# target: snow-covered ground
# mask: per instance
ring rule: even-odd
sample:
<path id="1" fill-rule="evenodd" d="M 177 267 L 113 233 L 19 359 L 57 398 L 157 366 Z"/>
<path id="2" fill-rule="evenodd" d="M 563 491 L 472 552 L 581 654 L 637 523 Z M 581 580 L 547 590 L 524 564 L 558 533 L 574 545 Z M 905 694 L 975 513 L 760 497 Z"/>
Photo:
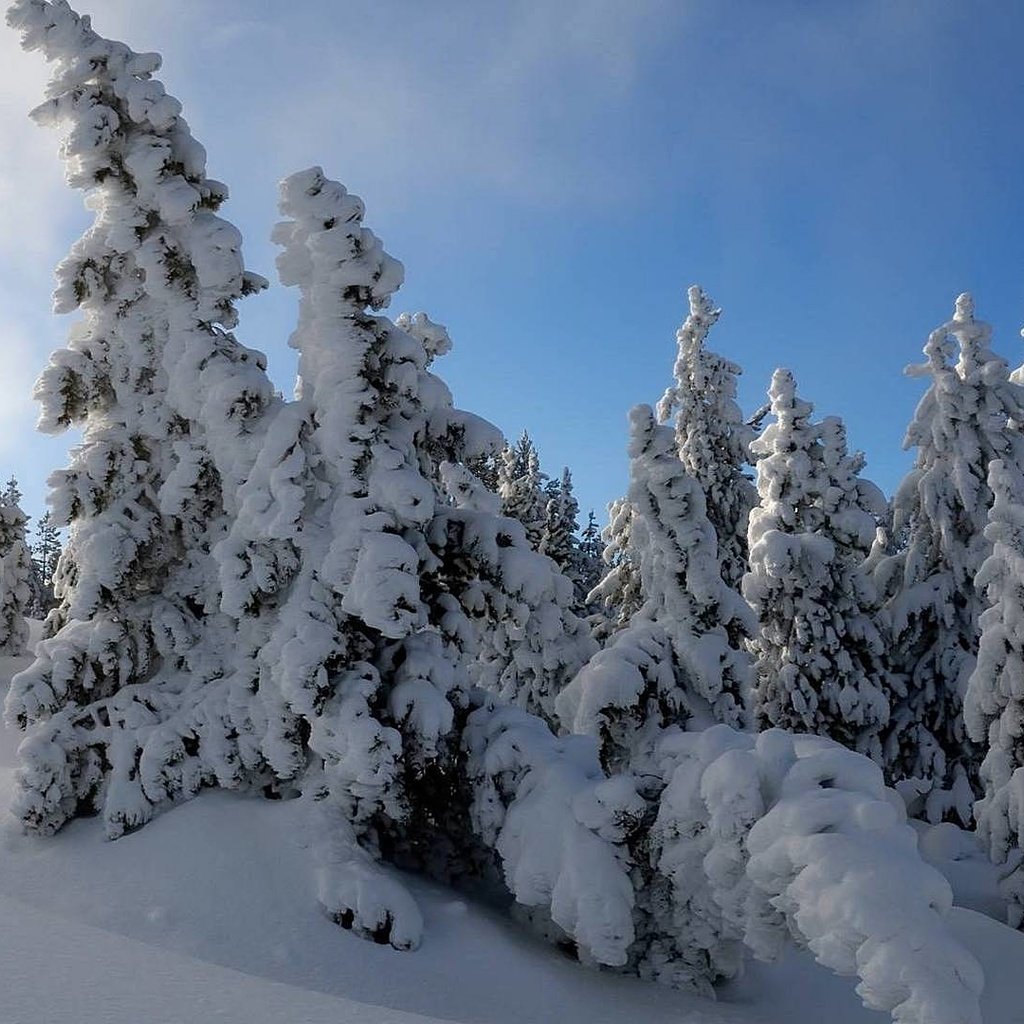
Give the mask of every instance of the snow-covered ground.
<path id="1" fill-rule="evenodd" d="M 870 1024 L 886 1018 L 861 1007 L 850 980 L 837 978 L 794 951 L 779 965 L 755 965 L 713 1003 L 656 986 L 582 968 L 531 937 L 497 911 L 470 903 L 441 888 L 412 879 L 427 924 L 423 947 L 411 954 L 361 941 L 333 924 L 317 911 L 309 852 L 304 848 L 299 805 L 211 792 L 158 818 L 138 832 L 109 843 L 98 821 L 77 820 L 51 840 L 25 838 L 7 812 L 18 734 L 0 729 L 0 846 L 0 1021 L 4 1024 L 306 1024 L 412 1024 L 438 1020 L 485 1024 L 614 1024 L 630 1021 L 658 1024 Z M 985 1024 L 1024 1024 L 1024 1001 L 1020 1000 L 1024 937 L 971 909 L 957 909 L 952 927 L 986 967 Z M 928 858 L 949 874 L 965 905 L 995 911 L 992 872 L 959 832 L 929 832 L 921 844 Z M 0 659 L 0 689 L 26 660 Z"/>

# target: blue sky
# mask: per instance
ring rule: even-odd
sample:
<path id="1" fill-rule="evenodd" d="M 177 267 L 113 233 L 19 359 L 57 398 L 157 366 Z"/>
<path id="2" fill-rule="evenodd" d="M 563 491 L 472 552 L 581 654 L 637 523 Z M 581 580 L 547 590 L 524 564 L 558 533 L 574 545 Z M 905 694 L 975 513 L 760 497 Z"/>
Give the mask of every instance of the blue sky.
<path id="1" fill-rule="evenodd" d="M 99 31 L 165 54 L 164 80 L 208 150 L 210 173 L 232 187 L 225 214 L 243 230 L 249 267 L 273 278 L 276 180 L 315 162 L 366 200 L 367 221 L 406 268 L 406 284 L 390 312 L 423 309 L 450 328 L 456 348 L 438 367 L 462 406 L 491 418 L 511 436 L 529 428 L 549 472 L 572 466 L 582 506 L 601 509 L 626 486 L 625 425 L 629 406 L 658 399 L 670 376 L 687 285 L 699 282 L 725 310 L 709 344 L 744 366 L 741 401 L 747 411 L 760 405 L 773 367 L 787 365 L 819 413 L 844 416 L 852 444 L 868 454 L 868 474 L 889 492 L 910 463 L 899 445 L 923 385 L 901 375 L 962 290 L 974 292 L 979 315 L 996 325 L 995 346 L 1014 366 L 1024 361 L 1022 142 L 1024 5 L 1008 2 L 685 3 L 656 0 L 510 0 L 505 3 L 323 0 L 147 3 L 95 0 L 87 6 Z M 23 113 L 41 97 L 45 74 L 37 55 L 20 55 L 8 29 L 0 37 L 0 321 L 6 352 L 0 372 L 0 475 L 18 474 L 30 513 L 41 512 L 45 475 L 63 462 L 66 441 L 35 436 L 30 382 L 68 326 L 48 314 L 52 267 L 85 223 L 80 198 L 62 186 L 55 137 L 29 124 Z M 295 314 L 295 295 L 278 287 L 243 304 L 240 338 L 268 352 L 275 381 L 290 390 L 295 356 L 285 345 Z"/>

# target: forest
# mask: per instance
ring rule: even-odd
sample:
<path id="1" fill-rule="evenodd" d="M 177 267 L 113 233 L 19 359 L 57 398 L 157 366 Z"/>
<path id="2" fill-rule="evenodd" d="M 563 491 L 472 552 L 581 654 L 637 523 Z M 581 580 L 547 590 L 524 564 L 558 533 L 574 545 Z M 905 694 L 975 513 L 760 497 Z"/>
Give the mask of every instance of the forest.
<path id="1" fill-rule="evenodd" d="M 16 480 L 0 496 L 0 654 L 21 657 L 34 619 L 43 632 L 6 694 L 5 722 L 22 733 L 10 807 L 21 830 L 51 844 L 72 820 L 96 817 L 114 846 L 214 789 L 301 808 L 316 903 L 342 929 L 405 952 L 429 941 L 430 927 L 406 878 L 418 876 L 493 907 L 580 964 L 711 997 L 753 958 L 770 961 L 794 944 L 839 975 L 853 975 L 863 1004 L 908 1024 L 980 1023 L 984 967 L 949 926 L 954 889 L 918 846 L 929 828 L 952 829 L 990 862 L 1005 925 L 1024 926 L 1024 375 L 991 349 L 992 330 L 962 293 L 909 371 L 927 386 L 906 435 L 914 466 L 889 499 L 870 479 L 840 417 L 817 414 L 788 369 L 775 370 L 764 408 L 746 415 L 737 402 L 738 365 L 711 347 L 721 310 L 701 287 L 690 287 L 663 398 L 629 410 L 629 479 L 607 516 L 581 515 L 570 468 L 546 468 L 529 433 L 508 441 L 487 419 L 458 407 L 440 371 L 453 339 L 425 312 L 389 314 L 405 271 L 368 226 L 363 201 L 315 166 L 280 182 L 277 278 L 299 295 L 294 396 L 273 387 L 264 355 L 240 341 L 242 300 L 271 286 L 243 264 L 241 233 L 218 213 L 228 188 L 206 174 L 206 153 L 157 77 L 161 58 L 104 38 L 62 0 L 16 0 L 7 21 L 52 67 L 51 91 L 32 117 L 60 131 L 68 185 L 85 193 L 92 222 L 57 270 L 55 310 L 78 318 L 35 384 L 42 432 L 79 432 L 68 465 L 49 476 L 49 505 L 30 540 Z"/>

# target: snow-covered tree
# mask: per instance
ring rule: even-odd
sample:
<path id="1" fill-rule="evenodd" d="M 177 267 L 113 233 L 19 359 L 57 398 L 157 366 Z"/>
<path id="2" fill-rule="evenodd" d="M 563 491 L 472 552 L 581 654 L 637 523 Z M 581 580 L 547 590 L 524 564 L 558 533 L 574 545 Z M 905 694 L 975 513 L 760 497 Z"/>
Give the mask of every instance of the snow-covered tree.
<path id="1" fill-rule="evenodd" d="M 546 511 L 549 498 L 544 489 L 545 475 L 540 471 L 539 457 L 536 446 L 525 430 L 517 443 L 506 446 L 501 454 L 498 468 L 497 489 L 502 501 L 502 511 L 504 515 L 517 519 L 523 524 L 530 544 L 536 550 L 540 550 L 545 527 Z"/>
<path id="2" fill-rule="evenodd" d="M 628 555 L 640 581 L 642 604 L 624 629 L 589 664 L 559 699 L 559 713 L 567 727 L 605 737 L 607 765 L 635 762 L 650 735 L 666 725 L 696 717 L 699 721 L 744 722 L 750 687 L 750 662 L 741 645 L 753 621 L 743 601 L 721 578 L 714 530 L 707 518 L 702 490 L 677 458 L 673 431 L 656 423 L 650 406 L 637 406 L 631 413 L 631 480 L 628 498 L 632 511 Z"/>
<path id="3" fill-rule="evenodd" d="M 572 576 L 572 559 L 575 548 L 579 509 L 578 503 L 573 493 L 572 481 L 569 469 L 565 467 L 559 481 L 553 481 L 552 493 L 547 502 L 545 509 L 544 525 L 539 546 L 539 550 L 550 558 L 564 571 L 568 570 L 568 575 Z"/>
<path id="4" fill-rule="evenodd" d="M 561 694 L 555 706 L 565 729 L 597 738 L 601 766 L 612 775 L 630 779 L 643 803 L 621 839 L 629 852 L 630 876 L 635 894 L 630 965 L 639 975 L 705 991 L 711 980 L 737 971 L 740 958 L 734 941 L 718 949 L 724 930 L 712 924 L 691 930 L 696 916 L 680 912 L 669 876 L 658 860 L 649 823 L 656 819 L 666 781 L 661 750 L 666 737 L 683 727 L 699 728 L 717 721 L 737 725 L 747 720 L 752 663 L 741 645 L 754 625 L 748 606 L 721 578 L 715 531 L 707 517 L 703 492 L 679 460 L 673 430 L 657 424 L 650 406 L 637 406 L 630 414 L 630 486 L 626 498 L 614 506 L 607 535 L 610 570 L 594 594 L 614 604 L 621 619 L 605 644 Z"/>
<path id="5" fill-rule="evenodd" d="M 458 751 L 458 727 L 474 683 L 534 711 L 549 712 L 555 694 L 593 650 L 582 623 L 569 612 L 573 588 L 551 560 L 531 549 L 521 522 L 499 514 L 500 500 L 475 478 L 466 465 L 500 445 L 497 429 L 453 407 L 451 395 L 429 366 L 451 347 L 446 331 L 422 314 L 391 320 L 379 313 L 402 281 L 402 269 L 362 223 L 363 203 L 316 168 L 289 177 L 282 185 L 282 211 L 288 219 L 275 228 L 281 279 L 301 290 L 299 324 L 290 341 L 300 354 L 297 401 L 280 409 L 241 496 L 241 511 L 218 549 L 225 609 L 240 620 L 255 674 L 261 749 L 279 779 L 297 778 L 319 818 L 320 901 L 338 921 L 404 948 L 418 941 L 419 917 L 409 898 L 373 862 L 383 856 L 409 861 L 437 854 Z"/>
<path id="6" fill-rule="evenodd" d="M 46 598 L 45 614 L 52 605 L 53 595 L 53 583 L 62 551 L 62 547 L 60 531 L 54 522 L 52 512 L 48 510 L 36 521 L 35 539 L 31 546 L 32 553 L 37 575 L 43 587 Z"/>
<path id="7" fill-rule="evenodd" d="M 698 732 L 678 732 L 665 736 L 659 755 L 665 786 L 651 834 L 651 856 L 669 883 L 667 896 L 674 908 L 673 934 L 679 937 L 681 957 L 664 966 L 705 982 L 736 973 L 739 942 L 762 960 L 776 959 L 788 938 L 810 947 L 818 961 L 841 974 L 860 976 L 857 992 L 870 1008 L 889 1011 L 898 1022 L 981 1022 L 978 1000 L 984 978 L 975 958 L 952 937 L 942 921 L 952 908 L 952 892 L 946 879 L 919 859 L 916 832 L 908 826 L 902 804 L 884 785 L 881 770 L 868 759 L 820 736 L 791 735 L 775 729 L 753 735 L 718 726 Z"/>
<path id="8" fill-rule="evenodd" d="M 31 518 L 25 514 L 22 526 L 22 539 L 28 546 L 32 558 L 29 565 L 28 578 L 29 597 L 22 605 L 23 614 L 32 618 L 43 618 L 52 606 L 52 591 L 44 582 L 43 575 L 34 558 L 34 549 L 27 539 L 27 525 Z M 17 480 L 13 475 L 8 480 L 0 494 L 0 503 L 21 510 L 23 496 Z"/>
<path id="9" fill-rule="evenodd" d="M 861 453 L 849 454 L 844 429 L 838 417 L 814 423 L 811 404 L 799 399 L 791 372 L 781 369 L 774 371 L 770 392 L 772 421 L 750 447 L 757 458 L 757 485 L 761 503 L 751 511 L 749 522 L 750 568 L 742 587 L 761 624 L 753 646 L 758 659 L 757 714 L 761 723 L 830 737 L 879 761 L 882 755 L 880 735 L 889 717 L 889 684 L 884 639 L 878 626 L 879 598 L 865 564 L 886 502 L 877 487 L 858 476 L 865 462 Z"/>
<path id="10" fill-rule="evenodd" d="M 588 514 L 587 523 L 579 537 L 574 554 L 574 572 L 578 590 L 585 604 L 589 603 L 591 593 L 600 582 L 604 572 L 604 543 L 595 513 L 592 509 Z"/>
<path id="11" fill-rule="evenodd" d="M 626 626 L 643 604 L 640 574 L 632 552 L 631 536 L 635 517 L 635 511 L 627 496 L 612 501 L 608 508 L 609 522 L 602 532 L 602 574 L 587 598 L 599 607 L 600 633 L 604 634 Z"/>
<path id="12" fill-rule="evenodd" d="M 674 369 L 675 381 L 658 404 L 658 420 L 667 423 L 674 413 L 677 448 L 686 471 L 698 482 L 704 492 L 708 518 L 716 531 L 723 580 L 737 590 L 747 567 L 747 523 L 749 511 L 756 501 L 755 491 L 745 472 L 750 462 L 749 444 L 754 435 L 736 403 L 737 383 L 740 367 L 706 348 L 707 335 L 722 313 L 698 286 L 688 290 L 689 314 L 677 333 L 678 353 Z"/>
<path id="13" fill-rule="evenodd" d="M 1024 467 L 994 459 L 989 466 L 988 484 L 994 498 L 985 535 L 993 547 L 976 577 L 975 586 L 987 597 L 989 605 L 980 618 L 981 632 L 977 662 L 964 699 L 964 717 L 968 733 L 985 754 L 980 771 L 984 794 L 975 806 L 978 830 L 995 864 L 1009 865 L 1004 882 L 1011 926 L 1020 927 L 1024 919 L 1024 868 L 1020 864 L 1024 843 Z"/>
<path id="14" fill-rule="evenodd" d="M 992 497 L 987 481 L 989 465 L 997 458 L 1015 466 L 1024 465 L 1024 437 L 1015 424 L 1024 422 L 1024 388 L 1010 381 L 1007 364 L 990 349 L 991 327 L 975 319 L 973 299 L 967 293 L 958 297 L 953 318 L 931 333 L 925 346 L 926 363 L 908 368 L 910 375 L 930 378 L 929 388 L 919 404 L 903 444 L 918 448 L 914 467 L 899 487 L 893 499 L 893 530 L 903 542 L 900 552 L 880 562 L 875 573 L 893 621 L 893 665 L 905 677 L 906 697 L 893 707 L 886 752 L 895 779 L 919 780 L 913 785 L 926 792 L 926 813 L 934 820 L 954 810 L 963 822 L 969 822 L 981 756 L 965 733 L 961 703 L 976 662 L 980 618 L 986 599 L 973 582 L 992 544 L 983 534 Z M 950 362 L 958 346 L 958 360 Z"/>
<path id="15" fill-rule="evenodd" d="M 62 603 L 35 665 L 15 682 L 7 712 L 32 730 L 22 747 L 18 809 L 28 826 L 47 832 L 73 814 L 100 810 L 112 835 L 144 823 L 160 800 L 189 798 L 201 785 L 297 784 L 319 825 L 309 836 L 320 866 L 320 901 L 338 921 L 402 948 L 416 944 L 422 920 L 412 900 L 379 859 L 420 867 L 475 845 L 496 853 L 510 893 L 549 917 L 588 959 L 702 989 L 735 967 L 737 941 L 774 951 L 770 938 L 787 930 L 834 968 L 861 974 L 863 997 L 909 1024 L 975 1024 L 979 976 L 973 961 L 942 931 L 949 886 L 920 863 L 910 834 L 865 759 L 776 734 L 756 740 L 721 725 L 695 738 L 670 721 L 640 771 L 606 777 L 593 736 L 556 736 L 542 719 L 495 696 L 550 714 L 562 684 L 593 651 L 581 622 L 568 610 L 572 586 L 469 469 L 501 443 L 496 429 L 455 406 L 431 365 L 450 346 L 445 330 L 421 314 L 392 321 L 379 313 L 401 280 L 401 268 L 362 224 L 362 203 L 314 168 L 283 182 L 280 273 L 300 290 L 296 401 L 274 398 L 259 358 L 230 336 L 235 300 L 259 284 L 242 270 L 237 233 L 213 214 L 224 190 L 205 177 L 201 149 L 152 75 L 159 61 L 98 37 L 62 2 L 18 0 L 11 20 L 59 66 L 51 112 L 72 123 L 67 149 L 72 180 L 92 190 L 96 222 L 62 269 L 62 300 L 86 316 L 43 380 L 44 424 L 82 427 L 83 443 L 56 484 L 55 520 L 72 528 L 57 580 Z M 671 433 L 645 408 L 634 422 L 633 548 L 643 604 L 635 623 L 665 645 L 659 664 L 686 669 L 691 719 L 734 716 L 742 664 L 725 628 L 741 616 L 721 575 L 701 489 L 682 469 Z M 642 852 L 660 884 L 656 890 L 637 889 L 630 876 Z M 656 811 L 647 794 L 660 788 L 674 797 Z M 743 904 L 746 917 L 700 916 Z"/>
<path id="16" fill-rule="evenodd" d="M 13 499 L 17 491 L 8 487 L 0 497 L 0 655 L 19 655 L 24 653 L 28 639 L 28 628 L 24 617 L 32 595 L 32 561 L 25 537 L 27 518 Z"/>
<path id="17" fill-rule="evenodd" d="M 53 523 L 71 530 L 54 582 L 59 603 L 33 665 L 14 679 L 5 705 L 8 719 L 32 730 L 24 746 L 15 809 L 30 828 L 51 832 L 73 813 L 101 809 L 111 836 L 144 822 L 158 801 L 192 792 L 206 781 L 239 784 L 238 729 L 218 688 L 205 685 L 223 677 L 231 631 L 218 632 L 216 579 L 208 548 L 232 512 L 237 484 L 248 474 L 248 435 L 273 395 L 260 356 L 234 340 L 235 301 L 265 283 L 243 269 L 238 231 L 215 214 L 227 191 L 205 175 L 205 151 L 192 137 L 176 102 L 153 76 L 160 58 L 102 38 L 64 3 L 18 0 L 7 14 L 27 49 L 40 50 L 56 67 L 49 100 L 33 114 L 39 123 L 68 127 L 63 149 L 69 184 L 87 191 L 94 221 L 59 268 L 55 309 L 83 313 L 65 348 L 54 353 L 36 388 L 44 432 L 83 431 L 69 467 L 50 476 Z M 200 709 L 188 727 L 170 735 L 157 726 L 186 712 L 185 705 Z"/>
<path id="18" fill-rule="evenodd" d="M 22 502 L 23 496 L 16 478 L 12 475 L 8 480 L 4 486 L 3 490 L 0 494 L 0 502 L 7 505 L 20 507 Z"/>

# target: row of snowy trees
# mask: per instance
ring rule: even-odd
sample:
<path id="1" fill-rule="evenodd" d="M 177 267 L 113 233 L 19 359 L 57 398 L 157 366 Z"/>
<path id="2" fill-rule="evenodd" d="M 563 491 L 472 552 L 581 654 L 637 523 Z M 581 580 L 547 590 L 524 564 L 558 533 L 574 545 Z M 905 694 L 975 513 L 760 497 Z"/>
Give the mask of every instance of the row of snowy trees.
<path id="1" fill-rule="evenodd" d="M 22 496 L 16 479 L 11 477 L 0 493 L 0 650 L 5 654 L 21 655 L 29 636 L 25 617 L 43 618 L 55 605 L 53 582 L 61 552 L 60 532 L 54 524 L 52 514 L 48 511 L 37 521 L 35 542 L 30 544 L 27 538 L 28 518 L 21 509 Z"/>
<path id="2" fill-rule="evenodd" d="M 880 614 L 908 591 L 891 570 L 884 598 L 869 586 L 875 566 L 910 565 L 916 515 L 902 512 L 882 541 L 872 528 L 885 514 L 834 420 L 816 424 L 784 371 L 772 383 L 774 421 L 755 442 L 735 403 L 736 367 L 704 347 L 718 312 L 698 289 L 680 335 L 675 384 L 658 407 L 632 411 L 630 491 L 612 510 L 603 578 L 586 594 L 597 540 L 571 543 L 577 512 L 567 475 L 545 491 L 532 445 L 506 445 L 495 427 L 456 406 L 434 366 L 452 344 L 445 329 L 422 314 L 384 315 L 404 272 L 364 223 L 363 203 L 314 167 L 281 183 L 278 276 L 300 292 L 295 399 L 274 393 L 261 355 L 236 340 L 236 303 L 268 283 L 244 269 L 239 232 L 217 214 L 227 188 L 206 176 L 204 151 L 156 78 L 160 58 L 102 38 L 61 0 L 16 0 L 8 20 L 56 66 L 49 99 L 34 116 L 68 128 L 63 150 L 70 184 L 87 191 L 94 221 L 58 270 L 57 309 L 83 316 L 36 386 L 44 431 L 82 430 L 69 467 L 51 477 L 53 516 L 70 534 L 54 583 L 59 600 L 31 666 L 12 680 L 5 715 L 25 730 L 14 809 L 28 829 L 47 835 L 77 814 L 98 813 L 114 839 L 209 785 L 304 799 L 310 810 L 320 905 L 341 924 L 404 949 L 416 945 L 423 924 L 413 901 L 381 861 L 505 891 L 542 931 L 586 961 L 700 990 L 739 971 L 744 948 L 770 959 L 789 937 L 839 972 L 859 975 L 862 998 L 912 1024 L 975 1024 L 981 970 L 944 930 L 950 886 L 920 860 L 903 808 L 873 761 L 815 731 L 886 760 L 890 683 L 871 676 L 882 659 Z M 914 712 L 913 725 L 934 735 L 940 721 Z M 744 474 L 752 453 L 758 457 L 757 492 Z M 1009 764 L 993 759 L 985 778 L 1003 778 Z"/>
<path id="3" fill-rule="evenodd" d="M 849 451 L 844 426 L 836 416 L 815 420 L 788 370 L 776 370 L 769 390 L 768 423 L 757 437 L 735 404 L 737 367 L 707 349 L 704 341 L 720 313 L 698 288 L 690 291 L 690 314 L 680 330 L 675 383 L 659 404 L 657 420 L 674 424 L 674 439 L 644 406 L 633 411 L 630 493 L 614 505 L 605 537 L 606 574 L 592 595 L 604 603 L 611 639 L 567 691 L 589 694 L 583 716 L 601 731 L 641 731 L 651 717 L 674 717 L 695 695 L 712 698 L 712 718 L 733 725 L 752 715 L 756 725 L 827 736 L 874 759 L 912 807 L 934 821 L 953 814 L 969 825 L 975 812 L 994 859 L 1014 866 L 1024 845 L 1024 651 L 1016 631 L 1024 553 L 1015 525 L 1024 460 L 1024 387 L 990 346 L 991 328 L 975 318 L 971 296 L 959 296 L 952 319 L 928 336 L 925 364 L 907 370 L 930 381 L 907 433 L 906 446 L 918 448 L 915 465 L 890 504 L 862 474 L 864 456 Z M 623 657 L 649 681 L 660 677 L 658 710 L 622 713 Z M 655 607 L 680 637 L 673 645 L 651 639 Z M 1022 871 L 1010 872 L 1011 919 L 1021 921 Z M 691 631 L 702 601 L 708 611 L 696 638 Z"/>
<path id="4" fill-rule="evenodd" d="M 587 599 L 603 575 L 603 544 L 595 514 L 591 510 L 586 526 L 580 531 L 579 506 L 574 494 L 570 470 L 567 466 L 557 480 L 541 472 L 538 450 L 525 431 L 517 442 L 505 445 L 497 457 L 487 456 L 471 461 L 469 467 L 483 484 L 500 496 L 502 514 L 519 520 L 525 528 L 528 541 L 533 549 L 550 557 L 574 586 L 574 611 L 581 612 L 588 610 Z"/>

